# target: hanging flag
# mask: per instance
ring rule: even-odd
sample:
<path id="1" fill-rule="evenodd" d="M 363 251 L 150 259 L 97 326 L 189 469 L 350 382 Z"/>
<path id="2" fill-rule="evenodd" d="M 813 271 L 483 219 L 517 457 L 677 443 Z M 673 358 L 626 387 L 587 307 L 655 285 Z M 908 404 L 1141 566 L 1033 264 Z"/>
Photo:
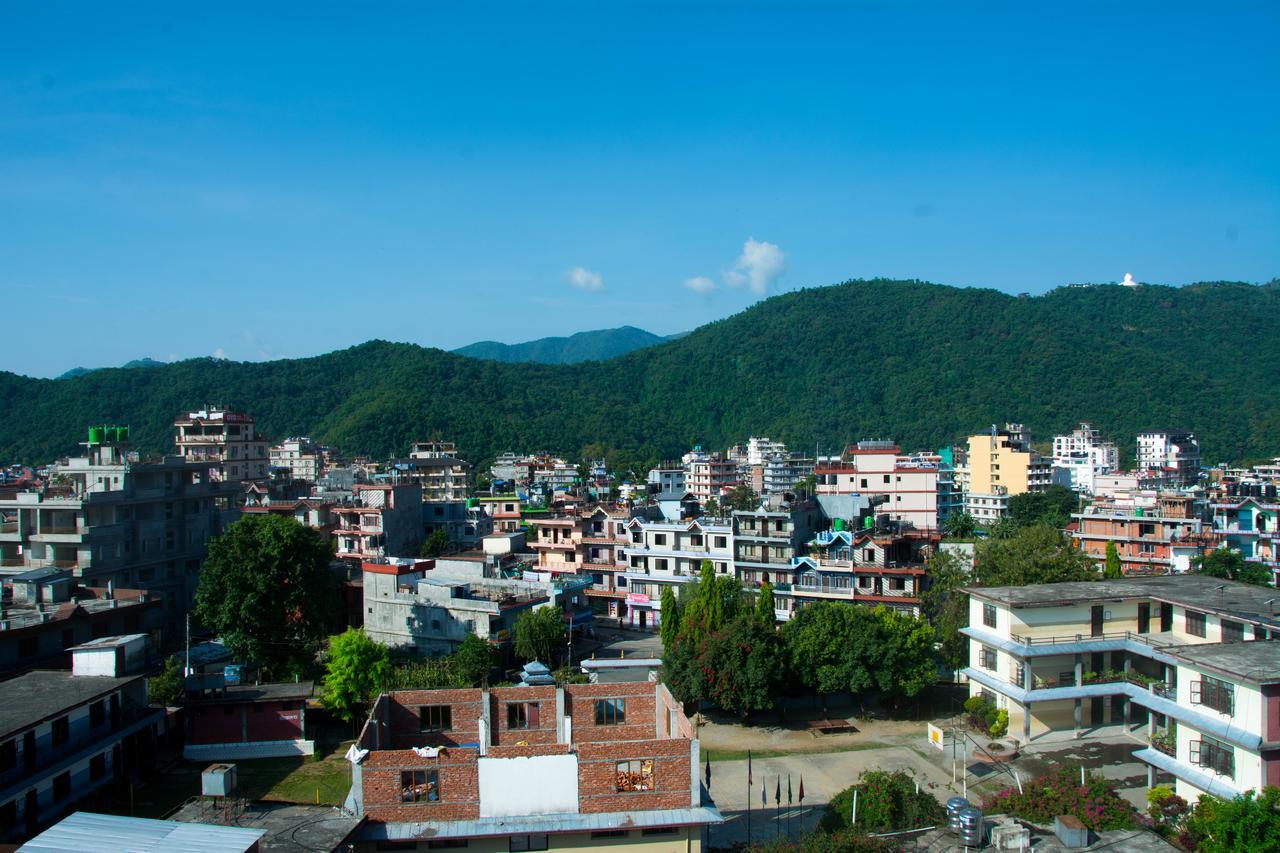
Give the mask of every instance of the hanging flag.
<path id="1" fill-rule="evenodd" d="M 752 773 L 752 762 L 751 753 L 748 749 L 748 784 L 749 788 L 753 784 Z"/>
<path id="2" fill-rule="evenodd" d="M 710 790 L 712 781 L 712 769 L 710 760 L 708 756 L 705 771 L 705 784 L 709 791 Z"/>
<path id="3" fill-rule="evenodd" d="M 781 801 L 781 797 L 780 774 L 779 776 L 776 783 L 775 794 L 775 804 L 779 806 Z"/>
<path id="4" fill-rule="evenodd" d="M 788 802 L 788 806 L 792 805 L 793 801 L 792 787 L 791 778 L 788 773 L 788 788 L 787 792 Z"/>
<path id="5" fill-rule="evenodd" d="M 800 778 L 798 793 L 798 802 L 802 804 L 804 799 L 805 793 L 804 795 L 803 775 Z"/>

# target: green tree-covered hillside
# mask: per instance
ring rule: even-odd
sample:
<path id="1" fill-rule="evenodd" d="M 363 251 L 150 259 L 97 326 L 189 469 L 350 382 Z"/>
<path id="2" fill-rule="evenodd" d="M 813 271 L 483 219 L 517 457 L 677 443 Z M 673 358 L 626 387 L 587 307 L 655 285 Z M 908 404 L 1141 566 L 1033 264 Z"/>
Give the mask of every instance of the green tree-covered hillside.
<path id="1" fill-rule="evenodd" d="M 379 455 L 405 452 L 411 440 L 435 433 L 456 439 L 463 454 L 478 462 L 506 449 L 544 449 L 573 454 L 592 442 L 651 456 L 670 455 L 695 443 L 719 448 L 755 432 L 801 447 L 833 449 L 858 437 L 893 437 L 907 447 L 935 447 L 1007 419 L 1025 422 L 1039 441 L 1089 419 L 1131 452 L 1136 431 L 1154 427 L 1187 427 L 1198 432 L 1208 461 L 1280 453 L 1280 377 L 1274 369 L 1280 350 L 1280 287 L 1222 283 L 1184 286 L 1060 288 L 1038 298 L 904 281 L 869 280 L 786 293 L 677 339 L 605 361 L 568 365 L 516 364 L 482 361 L 419 346 L 376 341 L 314 358 L 248 363 L 195 359 L 145 370 L 104 369 L 54 382 L 0 373 L 0 461 L 43 461 L 75 451 L 88 423 L 130 423 L 140 449 L 158 451 L 171 447 L 170 423 L 177 412 L 213 402 L 252 411 L 268 436 L 303 434 L 345 450 Z"/>

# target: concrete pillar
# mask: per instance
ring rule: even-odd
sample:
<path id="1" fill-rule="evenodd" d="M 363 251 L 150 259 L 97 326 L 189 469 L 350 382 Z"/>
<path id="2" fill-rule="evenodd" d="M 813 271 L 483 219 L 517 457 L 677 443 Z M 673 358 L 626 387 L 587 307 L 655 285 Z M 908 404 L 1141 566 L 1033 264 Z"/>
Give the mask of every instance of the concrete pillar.
<path id="1" fill-rule="evenodd" d="M 1074 721 L 1074 736 L 1078 739 L 1081 735 L 1082 719 L 1082 699 L 1077 697 L 1074 701 L 1073 717 Z"/>
<path id="2" fill-rule="evenodd" d="M 1023 708 L 1023 738 L 1024 742 L 1029 742 L 1030 738 L 1032 703 L 1026 702 Z"/>
<path id="3" fill-rule="evenodd" d="M 1127 733 L 1131 720 L 1131 703 L 1127 693 L 1123 699 L 1123 720 Z M 1123 669 L 1127 685 L 1131 673 L 1132 663 L 1130 656 L 1125 654 Z"/>
<path id="4" fill-rule="evenodd" d="M 1156 776 L 1156 768 L 1152 765 L 1147 765 L 1147 784 L 1148 788 L 1154 787 L 1157 781 Z"/>

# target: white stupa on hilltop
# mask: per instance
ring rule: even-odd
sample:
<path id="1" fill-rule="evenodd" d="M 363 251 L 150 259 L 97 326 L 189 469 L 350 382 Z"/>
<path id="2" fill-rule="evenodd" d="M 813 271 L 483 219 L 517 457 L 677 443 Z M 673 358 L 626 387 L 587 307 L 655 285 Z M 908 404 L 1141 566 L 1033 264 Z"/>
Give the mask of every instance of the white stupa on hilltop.
<path id="1" fill-rule="evenodd" d="M 1135 281 L 1131 273 L 1125 273 L 1124 278 L 1121 284 L 1127 287 L 1135 287 L 1139 286 L 1139 282 Z"/>

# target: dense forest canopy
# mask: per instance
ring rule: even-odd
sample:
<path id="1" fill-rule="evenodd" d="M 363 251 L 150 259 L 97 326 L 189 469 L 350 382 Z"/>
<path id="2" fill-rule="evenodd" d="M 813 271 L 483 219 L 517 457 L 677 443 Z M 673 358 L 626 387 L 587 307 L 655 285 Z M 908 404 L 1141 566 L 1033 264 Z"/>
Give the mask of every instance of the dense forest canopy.
<path id="1" fill-rule="evenodd" d="M 156 452 L 172 448 L 171 422 L 178 412 L 216 403 L 252 412 L 266 436 L 305 434 L 350 453 L 404 454 L 413 440 L 435 434 L 455 439 L 463 455 L 480 463 L 505 450 L 547 450 L 571 455 L 596 442 L 640 459 L 672 456 L 696 443 L 717 449 L 760 433 L 805 450 L 834 450 L 859 437 L 895 438 L 906 448 L 935 448 L 1007 419 L 1026 423 L 1038 442 L 1089 419 L 1131 455 L 1136 431 L 1181 426 L 1198 433 L 1207 462 L 1280 454 L 1280 375 L 1280 286 L 1225 283 L 1167 286 L 1059 288 L 1037 298 L 909 281 L 863 280 L 781 294 L 680 338 L 605 361 L 560 365 L 498 363 L 413 345 L 377 341 L 312 358 L 252 363 L 194 359 L 148 369 L 104 369 L 57 381 L 0 373 L 0 461 L 44 462 L 76 451 L 88 423 L 129 423 L 138 449 Z"/>

